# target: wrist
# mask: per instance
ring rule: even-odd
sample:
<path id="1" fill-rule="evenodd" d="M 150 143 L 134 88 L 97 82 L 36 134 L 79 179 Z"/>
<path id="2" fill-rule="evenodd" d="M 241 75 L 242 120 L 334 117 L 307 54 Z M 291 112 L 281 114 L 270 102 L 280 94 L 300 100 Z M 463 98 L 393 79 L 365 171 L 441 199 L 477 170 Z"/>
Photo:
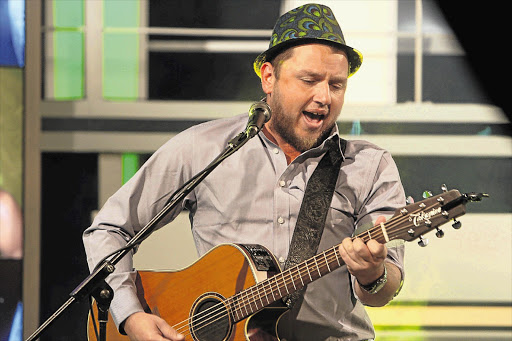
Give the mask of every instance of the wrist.
<path id="1" fill-rule="evenodd" d="M 356 278 L 360 288 L 364 291 L 370 294 L 375 294 L 381 290 L 385 285 L 387 282 L 387 269 L 385 265 L 385 263 L 383 263 L 383 272 L 378 278 L 371 282 L 366 284 L 363 284 Z"/>

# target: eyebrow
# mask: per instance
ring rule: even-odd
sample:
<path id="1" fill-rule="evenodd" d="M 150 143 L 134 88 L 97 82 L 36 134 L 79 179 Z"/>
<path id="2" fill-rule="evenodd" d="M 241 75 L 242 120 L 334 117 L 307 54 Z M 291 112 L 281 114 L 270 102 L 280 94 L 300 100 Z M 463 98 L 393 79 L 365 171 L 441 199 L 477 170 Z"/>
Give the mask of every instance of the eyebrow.
<path id="1" fill-rule="evenodd" d="M 315 78 L 323 78 L 324 76 L 323 74 L 310 70 L 302 70 L 297 73 L 299 77 L 302 76 L 309 76 Z M 348 77 L 340 76 L 333 76 L 330 81 L 333 83 L 343 83 L 347 81 Z"/>

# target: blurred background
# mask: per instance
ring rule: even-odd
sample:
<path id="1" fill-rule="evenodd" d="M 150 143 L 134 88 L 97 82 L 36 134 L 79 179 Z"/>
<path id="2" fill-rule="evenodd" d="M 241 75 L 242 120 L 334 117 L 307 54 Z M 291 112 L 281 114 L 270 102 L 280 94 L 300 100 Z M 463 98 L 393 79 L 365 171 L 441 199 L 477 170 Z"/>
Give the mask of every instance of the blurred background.
<path id="1" fill-rule="evenodd" d="M 0 223 L 0 247 L 9 241 L 10 249 L 0 249 L 0 341 L 25 339 L 67 300 L 71 291 L 88 275 L 81 235 L 105 200 L 135 173 L 155 149 L 180 131 L 203 121 L 244 113 L 262 94 L 259 79 L 252 70 L 253 59 L 267 47 L 274 23 L 281 13 L 310 1 L 263 0 L 0 0 L 0 189 L 11 199 L 0 202 L 0 209 L 10 208 L 9 217 L 22 212 L 23 224 Z M 508 340 L 512 338 L 512 148 L 508 83 L 511 73 L 505 50 L 507 20 L 503 2 L 489 1 L 473 7 L 466 2 L 423 0 L 327 0 L 320 2 L 332 8 L 342 28 L 348 44 L 364 54 L 363 68 L 350 80 L 344 108 L 338 122 L 343 138 L 369 140 L 389 150 L 397 163 L 407 195 L 420 200 L 425 189 L 439 194 L 443 183 L 462 192 L 487 192 L 491 198 L 479 203 L 469 204 L 460 231 L 445 225 L 446 236 L 441 240 L 429 233 L 430 244 L 423 249 L 414 242 L 406 244 L 406 280 L 401 294 L 386 308 L 368 309 L 377 331 L 377 340 Z M 180 269 L 197 259 L 185 214 L 144 242 L 135 258 L 137 268 Z M 87 301 L 74 304 L 42 335 L 41 340 L 86 340 Z M 24 231 L 23 258 L 19 238 L 11 231 Z M 19 253 L 12 251 L 12 244 L 19 246 Z"/>

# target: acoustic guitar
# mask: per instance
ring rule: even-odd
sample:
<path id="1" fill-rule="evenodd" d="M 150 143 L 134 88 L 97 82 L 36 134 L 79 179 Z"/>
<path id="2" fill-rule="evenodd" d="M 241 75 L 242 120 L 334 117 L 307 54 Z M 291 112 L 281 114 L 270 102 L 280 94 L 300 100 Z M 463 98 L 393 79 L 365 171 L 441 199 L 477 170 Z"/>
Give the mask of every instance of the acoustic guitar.
<path id="1" fill-rule="evenodd" d="M 178 271 L 139 271 L 137 281 L 139 299 L 146 311 L 160 316 L 178 331 L 186 336 L 186 340 L 202 341 L 245 340 L 255 341 L 264 340 L 279 340 L 279 319 L 287 309 L 283 302 L 283 298 L 344 265 L 336 245 L 294 267 L 281 271 L 275 257 L 265 247 L 258 245 L 224 244 L 214 248 L 189 267 Z M 396 211 L 393 217 L 386 222 L 375 226 L 356 236 L 366 242 L 372 239 L 385 243 L 397 239 L 411 241 L 420 238 L 419 244 L 424 247 L 428 241 L 422 235 L 437 228 L 437 236 L 442 238 L 443 232 L 438 227 L 451 219 L 455 221 L 454 228 L 459 228 L 461 223 L 454 219 L 465 214 L 465 204 L 470 201 L 480 201 L 486 194 L 462 194 L 457 190 L 447 191 L 443 193 L 406 206 Z M 111 318 L 108 318 L 106 339 L 110 341 L 130 340 L 119 333 Z M 97 340 L 93 318 L 89 313 L 88 326 L 88 340 Z M 94 302 L 92 311 L 97 315 L 97 308 Z"/>

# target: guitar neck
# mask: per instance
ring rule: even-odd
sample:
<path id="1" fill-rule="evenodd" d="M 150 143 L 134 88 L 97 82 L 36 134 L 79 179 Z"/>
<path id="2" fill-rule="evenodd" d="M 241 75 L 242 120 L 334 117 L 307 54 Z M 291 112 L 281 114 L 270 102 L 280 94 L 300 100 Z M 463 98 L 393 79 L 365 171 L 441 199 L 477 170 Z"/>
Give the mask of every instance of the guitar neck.
<path id="1" fill-rule="evenodd" d="M 339 254 L 338 250 L 340 243 L 311 258 L 297 265 L 283 271 L 239 293 L 228 300 L 234 321 L 239 321 L 283 298 L 301 289 L 310 283 L 328 274 L 345 264 Z M 383 223 L 370 229 L 353 238 L 361 238 L 365 243 L 371 239 L 375 239 L 380 242 L 384 243 L 389 240 Z"/>
<path id="2" fill-rule="evenodd" d="M 284 297 L 301 289 L 310 283 L 345 265 L 338 252 L 339 244 L 297 265 L 283 271 L 251 287 L 244 290 L 227 300 L 234 321 L 239 321 Z M 467 195 L 462 197 L 457 190 L 452 190 L 404 207 L 396 211 L 394 216 L 385 223 L 378 224 L 352 238 L 360 238 L 366 243 L 372 239 L 384 244 L 392 240 L 399 239 L 410 241 L 446 222 L 465 213 L 464 201 Z"/>

